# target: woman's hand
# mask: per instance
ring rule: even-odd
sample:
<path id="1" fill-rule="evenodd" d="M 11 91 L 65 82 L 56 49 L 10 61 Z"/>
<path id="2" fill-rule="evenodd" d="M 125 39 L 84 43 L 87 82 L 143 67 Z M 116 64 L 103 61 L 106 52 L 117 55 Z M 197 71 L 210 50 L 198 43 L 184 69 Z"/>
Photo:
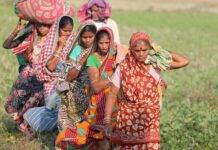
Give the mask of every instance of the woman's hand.
<path id="1" fill-rule="evenodd" d="M 59 36 L 58 42 L 58 46 L 56 50 L 57 53 L 57 51 L 60 52 L 62 50 L 65 45 L 66 41 L 67 40 L 65 36 L 61 36 L 60 38 Z"/>
<path id="2" fill-rule="evenodd" d="M 11 33 L 15 35 L 16 33 L 16 35 L 24 28 L 26 24 L 22 23 L 22 20 L 20 18 L 13 32 Z"/>
<path id="3" fill-rule="evenodd" d="M 169 53 L 172 55 L 172 62 L 170 66 L 170 69 L 176 69 L 184 67 L 188 65 L 189 63 L 188 59 L 183 56 L 177 54 L 172 52 Z"/>

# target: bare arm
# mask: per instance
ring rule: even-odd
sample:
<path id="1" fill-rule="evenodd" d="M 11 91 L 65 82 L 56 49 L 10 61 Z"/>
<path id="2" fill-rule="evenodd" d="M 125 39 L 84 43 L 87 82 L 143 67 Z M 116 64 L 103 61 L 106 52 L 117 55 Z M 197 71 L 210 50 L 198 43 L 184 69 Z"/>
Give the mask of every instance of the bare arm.
<path id="1" fill-rule="evenodd" d="M 115 85 L 112 85 L 110 89 L 110 93 L 109 94 L 106 98 L 105 110 L 105 114 L 104 121 L 106 124 L 110 124 L 111 120 L 111 118 L 113 107 L 117 99 L 117 95 L 119 91 L 119 87 L 118 89 Z"/>
<path id="2" fill-rule="evenodd" d="M 170 66 L 170 69 L 176 69 L 181 68 L 187 66 L 189 62 L 188 59 L 183 56 L 177 54 L 172 52 L 170 52 L 172 56 L 172 62 Z"/>
<path id="3" fill-rule="evenodd" d="M 67 81 L 71 81 L 75 79 L 78 75 L 80 71 L 80 68 L 79 70 L 75 68 L 71 68 L 73 69 L 69 70 L 67 77 Z M 78 64 L 81 68 L 85 63 L 86 61 L 88 56 L 89 56 L 89 52 L 86 54 L 79 60 Z"/>
<path id="4" fill-rule="evenodd" d="M 11 49 L 16 47 L 25 40 L 25 38 L 29 35 L 27 34 L 26 34 L 20 37 L 16 38 L 17 36 L 17 35 L 22 28 L 23 30 L 24 25 L 21 24 L 21 20 L 19 20 L 19 21 L 15 28 L 12 32 L 7 38 L 4 42 L 3 45 L 4 48 L 7 49 Z"/>
<path id="5" fill-rule="evenodd" d="M 64 38 L 59 38 L 59 39 L 55 52 L 55 54 L 51 56 L 46 65 L 47 69 L 52 72 L 55 71 L 57 65 L 59 60 L 59 56 L 63 48 L 66 41 L 66 39 Z"/>
<path id="6" fill-rule="evenodd" d="M 95 93 L 97 93 L 108 87 L 110 85 L 111 81 L 108 80 L 110 79 L 101 79 L 100 74 L 98 69 L 93 67 L 89 67 L 88 70 L 89 77 L 91 82 L 91 85 L 94 90 Z"/>

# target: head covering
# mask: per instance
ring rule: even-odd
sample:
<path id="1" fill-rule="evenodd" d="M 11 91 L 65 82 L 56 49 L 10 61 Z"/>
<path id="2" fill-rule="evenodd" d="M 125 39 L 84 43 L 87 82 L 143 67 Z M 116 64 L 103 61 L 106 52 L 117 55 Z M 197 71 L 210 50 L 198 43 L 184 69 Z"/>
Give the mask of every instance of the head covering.
<path id="1" fill-rule="evenodd" d="M 42 81 L 48 82 L 48 84 L 45 84 L 45 91 L 46 95 L 54 88 L 55 84 L 56 83 L 51 81 L 56 81 L 57 77 L 57 74 L 50 72 L 47 70 L 46 65 L 49 58 L 55 53 L 55 49 L 57 45 L 59 36 L 59 25 L 60 21 L 63 16 L 62 16 L 53 24 L 46 38 L 45 43 L 42 49 L 41 55 L 39 63 L 37 70 L 38 71 L 37 74 L 38 79 Z M 72 48 L 74 41 L 74 34 L 72 33 L 67 40 L 65 45 L 61 52 L 59 60 L 62 62 L 65 61 L 67 55 Z"/>
<path id="2" fill-rule="evenodd" d="M 68 56 L 69 56 L 74 47 L 78 44 L 79 44 L 79 40 L 81 40 L 81 33 L 82 33 L 84 28 L 89 25 L 91 25 L 95 26 L 97 32 L 97 29 L 95 25 L 92 21 L 88 21 L 86 22 L 81 23 L 76 32 L 76 36 L 75 34 L 73 45 L 71 50 L 68 54 Z M 90 48 L 88 48 L 83 51 L 80 56 L 81 57 L 86 54 L 91 52 L 92 47 Z"/>
<path id="3" fill-rule="evenodd" d="M 107 1 L 103 0 L 89 0 L 89 1 L 81 6 L 77 12 L 77 16 L 80 22 L 83 22 L 87 20 L 91 19 L 91 12 L 90 10 L 93 5 L 97 5 L 101 10 L 99 14 L 99 16 L 100 20 L 104 20 L 108 18 L 110 18 L 111 14 L 111 7 Z"/>
<path id="4" fill-rule="evenodd" d="M 95 37 L 93 44 L 93 46 L 92 51 L 96 51 L 97 49 L 97 44 L 98 46 L 97 42 L 98 44 L 97 37 L 97 36 L 100 32 L 105 31 L 109 34 L 110 44 L 110 52 L 114 52 L 115 50 L 115 46 L 113 32 L 109 27 L 103 27 L 99 29 L 96 34 Z"/>
<path id="5" fill-rule="evenodd" d="M 135 47 L 137 42 L 141 40 L 145 41 L 149 41 L 150 43 L 150 39 L 151 40 L 149 35 L 147 33 L 143 32 L 135 32 L 137 33 L 133 33 L 130 39 L 129 43 L 129 47 L 131 48 Z"/>
<path id="6" fill-rule="evenodd" d="M 172 57 L 170 53 L 166 50 L 162 49 L 160 46 L 155 43 L 151 42 L 151 38 L 150 37 L 147 33 L 143 32 L 135 32 L 137 33 L 133 33 L 129 42 L 129 46 L 130 48 L 134 48 L 136 45 L 137 41 L 143 40 L 144 41 L 149 41 L 151 46 L 151 48 L 148 52 L 148 55 L 145 61 L 145 64 L 149 64 L 153 66 L 154 68 L 162 70 L 167 70 L 169 68 L 172 61 Z"/>

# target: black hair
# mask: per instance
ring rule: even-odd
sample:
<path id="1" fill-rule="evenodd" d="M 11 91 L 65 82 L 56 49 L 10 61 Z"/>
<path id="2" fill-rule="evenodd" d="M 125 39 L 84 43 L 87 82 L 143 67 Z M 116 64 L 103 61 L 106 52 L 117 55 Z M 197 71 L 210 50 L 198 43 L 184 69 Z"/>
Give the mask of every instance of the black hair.
<path id="1" fill-rule="evenodd" d="M 83 45 L 81 40 L 81 36 L 86 32 L 90 32 L 94 34 L 95 35 L 97 31 L 97 29 L 95 25 L 87 25 L 83 27 L 82 31 L 81 31 L 78 39 L 78 43 L 79 45 Z"/>
<path id="2" fill-rule="evenodd" d="M 73 19 L 71 17 L 67 16 L 63 16 L 60 21 L 59 24 L 59 28 L 64 28 L 67 24 L 71 24 L 73 27 L 74 24 Z"/>
<path id="3" fill-rule="evenodd" d="M 96 42 L 98 42 L 102 37 L 107 36 L 109 37 L 109 40 L 111 38 L 109 33 L 107 32 L 109 31 L 104 30 L 100 30 L 96 35 Z"/>
<path id="4" fill-rule="evenodd" d="M 93 32 L 91 33 L 96 34 L 97 30 L 96 26 L 94 25 L 86 25 L 82 30 L 80 34 L 80 37 L 83 33 L 88 32 Z"/>

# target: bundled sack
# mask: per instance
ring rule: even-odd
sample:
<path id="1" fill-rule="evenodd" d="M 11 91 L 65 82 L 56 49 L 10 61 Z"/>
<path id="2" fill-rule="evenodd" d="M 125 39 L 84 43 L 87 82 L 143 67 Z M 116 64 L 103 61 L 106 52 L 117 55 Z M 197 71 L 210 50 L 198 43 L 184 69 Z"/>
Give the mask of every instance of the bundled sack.
<path id="1" fill-rule="evenodd" d="M 69 6 L 66 4 L 66 0 L 15 0 L 14 3 L 15 13 L 22 19 L 30 21 L 43 23 L 46 24 L 51 24 L 55 22 L 60 16 L 65 15 L 73 15 L 73 7 Z"/>

